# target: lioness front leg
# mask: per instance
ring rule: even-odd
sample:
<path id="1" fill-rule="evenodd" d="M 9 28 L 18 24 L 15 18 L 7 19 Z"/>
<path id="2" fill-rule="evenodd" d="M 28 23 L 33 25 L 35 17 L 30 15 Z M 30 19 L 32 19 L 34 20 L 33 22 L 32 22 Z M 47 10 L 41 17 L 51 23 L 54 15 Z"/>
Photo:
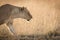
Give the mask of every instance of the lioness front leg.
<path id="1" fill-rule="evenodd" d="M 13 20 L 9 20 L 7 24 L 7 26 L 8 26 L 10 30 L 17 39 L 18 40 L 19 40 L 19 38 L 16 33 L 13 27 Z"/>

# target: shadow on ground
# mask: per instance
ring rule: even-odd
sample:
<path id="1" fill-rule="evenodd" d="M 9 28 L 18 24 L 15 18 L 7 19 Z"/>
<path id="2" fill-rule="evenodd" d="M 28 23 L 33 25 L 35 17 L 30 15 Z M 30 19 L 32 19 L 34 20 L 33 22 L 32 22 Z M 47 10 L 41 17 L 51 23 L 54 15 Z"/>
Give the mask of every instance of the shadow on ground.
<path id="1" fill-rule="evenodd" d="M 60 40 L 60 36 L 50 37 L 49 37 L 45 35 L 19 35 L 19 40 Z M 11 36 L 6 35 L 4 36 L 0 36 L 0 40 L 16 40 L 18 39 L 14 36 L 10 35 Z"/>

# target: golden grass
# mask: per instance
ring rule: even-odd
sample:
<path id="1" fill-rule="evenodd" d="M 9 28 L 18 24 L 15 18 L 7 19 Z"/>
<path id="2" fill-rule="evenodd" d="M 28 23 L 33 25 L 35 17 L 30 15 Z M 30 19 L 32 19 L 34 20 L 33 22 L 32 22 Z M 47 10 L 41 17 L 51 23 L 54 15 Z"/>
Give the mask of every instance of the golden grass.
<path id="1" fill-rule="evenodd" d="M 14 24 L 13 22 L 15 30 L 18 35 L 24 34 L 24 35 L 37 34 L 45 34 L 49 32 L 49 31 L 53 31 L 57 28 L 55 27 L 58 27 L 59 24 L 56 23 L 58 23 L 60 19 L 56 17 L 60 17 L 60 12 L 59 11 L 60 9 L 58 8 L 60 4 L 59 1 L 59 0 L 54 1 L 56 0 L 0 0 L 0 5 L 7 4 L 7 3 L 17 6 L 22 6 L 27 7 L 31 14 L 32 14 L 33 18 L 28 22 L 26 20 L 22 19 L 14 19 Z M 4 27 L 6 30 L 5 26 Z M 58 4 L 59 4 L 59 5 L 58 6 Z"/>

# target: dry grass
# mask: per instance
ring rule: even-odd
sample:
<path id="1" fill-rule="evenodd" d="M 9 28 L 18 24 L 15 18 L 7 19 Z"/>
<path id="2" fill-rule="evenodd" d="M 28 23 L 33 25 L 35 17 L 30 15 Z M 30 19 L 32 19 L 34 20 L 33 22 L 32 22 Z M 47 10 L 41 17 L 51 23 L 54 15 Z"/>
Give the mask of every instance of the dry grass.
<path id="1" fill-rule="evenodd" d="M 57 28 L 59 24 L 60 25 L 59 23 L 60 23 L 59 19 L 60 20 L 59 16 L 60 17 L 60 12 L 59 11 L 60 11 L 59 6 L 60 5 L 59 0 L 56 0 L 56 1 L 55 0 L 0 0 L 0 5 L 6 4 L 9 3 L 9 4 L 16 5 L 16 6 L 24 6 L 24 7 L 27 7 L 31 14 L 32 14 L 33 18 L 28 22 L 26 20 L 23 19 L 14 19 L 14 23 L 13 24 L 14 24 L 14 27 L 17 34 L 20 35 L 23 34 L 23 35 L 30 35 L 30 34 L 45 34 L 48 33 L 49 31 L 52 31 L 55 30 L 55 28 Z M 0 26 L 0 30 L 3 33 L 4 33 L 3 30 L 6 30 L 6 33 L 7 33 L 7 31 L 8 31 L 9 34 L 9 32 L 6 26 L 5 26 L 2 27 Z M 1 28 L 3 29 L 1 30 Z M 7 29 L 7 30 L 6 29 Z M 1 34 L 1 33 L 0 34 Z"/>

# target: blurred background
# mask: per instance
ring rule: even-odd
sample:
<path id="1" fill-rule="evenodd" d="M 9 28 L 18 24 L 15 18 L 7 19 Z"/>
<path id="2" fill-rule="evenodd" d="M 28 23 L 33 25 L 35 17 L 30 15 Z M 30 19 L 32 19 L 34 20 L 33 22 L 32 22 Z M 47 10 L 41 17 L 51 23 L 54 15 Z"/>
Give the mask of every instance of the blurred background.
<path id="1" fill-rule="evenodd" d="M 59 0 L 0 0 L 0 6 L 5 4 L 11 4 L 19 7 L 23 7 L 23 6 L 27 8 L 33 17 L 29 22 L 24 19 L 19 18 L 19 19 L 17 18 L 17 19 L 14 19 L 14 23 L 13 24 L 15 31 L 16 31 L 17 35 L 33 35 L 34 34 L 34 35 L 47 34 L 48 32 L 50 32 L 50 31 L 53 32 L 57 28 L 60 26 L 60 3 Z M 5 34 L 12 34 L 6 24 L 0 25 L 0 35 L 3 35 L 3 34 L 5 35 Z M 6 33 L 4 34 L 4 33 Z"/>

